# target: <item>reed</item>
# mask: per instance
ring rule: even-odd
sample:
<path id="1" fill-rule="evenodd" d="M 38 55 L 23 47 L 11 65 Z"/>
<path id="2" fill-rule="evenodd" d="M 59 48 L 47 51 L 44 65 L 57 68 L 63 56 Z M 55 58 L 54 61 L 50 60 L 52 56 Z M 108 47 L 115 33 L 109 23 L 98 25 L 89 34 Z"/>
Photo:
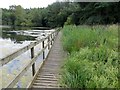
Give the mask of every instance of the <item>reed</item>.
<path id="1" fill-rule="evenodd" d="M 116 25 L 108 26 L 96 26 L 92 27 L 88 26 L 65 26 L 63 29 L 63 34 L 62 41 L 64 49 L 65 50 L 70 53 L 65 60 L 65 61 L 61 70 L 61 76 L 60 83 L 62 87 L 79 88 L 117 88 L 119 87 L 118 82 L 118 76 L 119 78 L 118 69 L 118 49 L 117 51 L 118 43 L 118 37 Z"/>

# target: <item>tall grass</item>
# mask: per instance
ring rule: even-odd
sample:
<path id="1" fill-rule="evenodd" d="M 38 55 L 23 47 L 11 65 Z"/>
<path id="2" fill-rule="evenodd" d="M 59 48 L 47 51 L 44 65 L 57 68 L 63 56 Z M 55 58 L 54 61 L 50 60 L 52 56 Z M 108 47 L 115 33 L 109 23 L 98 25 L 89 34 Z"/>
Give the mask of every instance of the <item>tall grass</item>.
<path id="1" fill-rule="evenodd" d="M 103 28 L 104 26 L 102 28 L 102 25 L 100 29 L 100 27 L 96 28 L 96 26 L 93 30 L 91 27 L 85 26 L 78 26 L 80 27 L 72 26 L 65 26 L 63 29 L 63 36 L 62 41 L 63 39 L 63 44 L 64 50 L 68 51 L 69 53 L 73 51 L 77 51 L 81 48 L 83 47 L 87 47 L 91 48 L 92 47 L 99 47 L 101 45 L 105 45 L 109 48 L 111 48 L 115 50 L 117 50 L 118 46 L 117 48 L 118 44 L 118 40 L 117 29 L 113 30 L 105 28 Z"/>
<path id="2" fill-rule="evenodd" d="M 117 88 L 119 87 L 118 82 L 118 59 L 118 52 L 117 48 L 118 44 L 118 36 L 116 27 L 118 27 L 114 25 L 112 26 L 106 26 L 108 27 L 102 26 L 95 26 L 91 28 L 92 27 L 86 26 L 77 26 L 79 27 L 73 26 L 65 26 L 63 29 L 63 34 L 62 41 L 64 50 L 68 51 L 70 54 L 66 59 L 62 69 L 61 76 L 61 81 L 60 79 L 61 84 L 63 87 L 80 88 Z"/>

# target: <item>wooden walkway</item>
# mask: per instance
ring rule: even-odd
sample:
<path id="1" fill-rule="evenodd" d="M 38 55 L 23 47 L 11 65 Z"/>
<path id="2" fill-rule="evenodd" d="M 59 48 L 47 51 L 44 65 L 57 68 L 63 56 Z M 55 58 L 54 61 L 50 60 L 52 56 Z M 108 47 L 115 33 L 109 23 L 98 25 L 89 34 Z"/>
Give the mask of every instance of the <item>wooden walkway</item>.
<path id="1" fill-rule="evenodd" d="M 59 32 L 57 37 L 56 38 L 52 48 L 51 49 L 51 50 L 46 60 L 45 60 L 43 65 L 39 71 L 35 78 L 30 86 L 30 88 L 59 88 L 58 79 L 59 79 L 59 75 L 61 64 L 63 60 L 64 56 L 64 54 L 61 43 L 60 39 L 61 37 L 61 32 Z"/>

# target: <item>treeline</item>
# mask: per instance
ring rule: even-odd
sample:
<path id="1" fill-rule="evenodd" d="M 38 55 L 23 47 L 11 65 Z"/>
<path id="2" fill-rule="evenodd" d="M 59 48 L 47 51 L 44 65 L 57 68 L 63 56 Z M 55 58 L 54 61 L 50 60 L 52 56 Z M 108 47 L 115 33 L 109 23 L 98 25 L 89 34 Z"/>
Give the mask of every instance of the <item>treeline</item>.
<path id="1" fill-rule="evenodd" d="M 119 23 L 118 19 L 120 14 L 120 12 L 118 12 L 119 4 L 118 2 L 56 2 L 52 4 L 45 8 L 33 8 L 27 9 L 21 8 L 23 7 L 19 5 L 17 6 L 13 5 L 8 8 L 10 9 L 2 9 L 2 24 L 4 25 L 21 26 L 33 26 L 50 27 L 60 27 L 64 25 L 65 24 L 69 25 L 72 24 L 78 25 L 83 24 L 90 24 L 88 25 L 95 24 L 114 24 Z"/>

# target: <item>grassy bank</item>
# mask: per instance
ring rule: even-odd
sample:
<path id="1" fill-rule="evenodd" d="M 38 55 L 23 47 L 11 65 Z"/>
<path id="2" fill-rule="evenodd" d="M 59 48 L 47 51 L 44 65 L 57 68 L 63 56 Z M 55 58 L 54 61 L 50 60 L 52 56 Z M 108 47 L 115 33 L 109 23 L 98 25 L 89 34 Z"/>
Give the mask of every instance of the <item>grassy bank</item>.
<path id="1" fill-rule="evenodd" d="M 118 84 L 118 41 L 118 26 L 116 25 L 111 25 L 109 26 L 96 26 L 92 27 L 88 26 L 65 26 L 63 29 L 63 34 L 62 41 L 64 50 L 68 52 L 69 53 L 67 58 L 66 59 L 61 72 L 62 75 L 60 81 L 61 85 L 64 87 L 79 88 L 77 87 L 84 88 L 115 88 L 119 87 Z"/>

